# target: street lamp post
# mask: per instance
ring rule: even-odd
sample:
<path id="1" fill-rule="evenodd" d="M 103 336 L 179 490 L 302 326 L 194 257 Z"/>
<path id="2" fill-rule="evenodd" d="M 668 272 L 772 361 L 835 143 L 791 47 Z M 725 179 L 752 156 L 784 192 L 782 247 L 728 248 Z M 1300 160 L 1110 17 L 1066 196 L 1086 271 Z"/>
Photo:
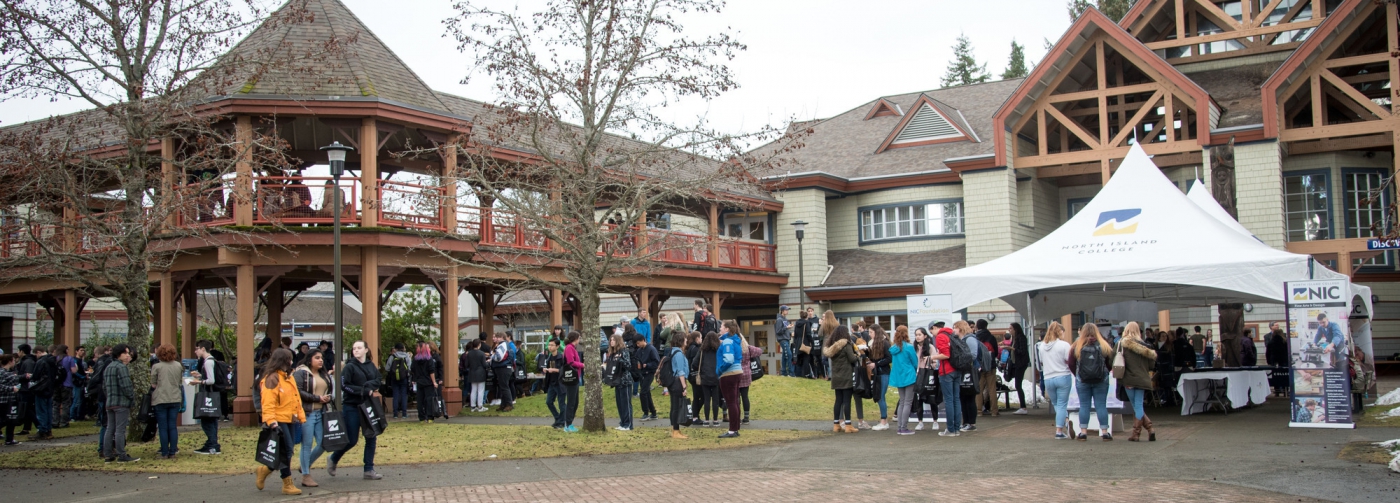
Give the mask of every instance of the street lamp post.
<path id="1" fill-rule="evenodd" d="M 346 354 L 343 343 L 343 288 L 341 270 L 341 219 L 343 200 L 339 183 L 345 170 L 344 165 L 347 152 L 353 148 L 335 141 L 331 144 L 321 148 L 327 155 L 333 183 L 333 264 L 334 298 L 333 310 L 334 316 L 334 350 L 339 350 L 341 355 Z M 331 386 L 337 411 L 341 409 L 343 395 L 339 386 Z"/>
<path id="2" fill-rule="evenodd" d="M 801 220 L 790 223 L 795 229 L 795 233 L 798 244 L 799 262 L 799 313 L 805 313 L 805 272 L 802 242 L 804 237 L 805 226 L 807 223 Z"/>

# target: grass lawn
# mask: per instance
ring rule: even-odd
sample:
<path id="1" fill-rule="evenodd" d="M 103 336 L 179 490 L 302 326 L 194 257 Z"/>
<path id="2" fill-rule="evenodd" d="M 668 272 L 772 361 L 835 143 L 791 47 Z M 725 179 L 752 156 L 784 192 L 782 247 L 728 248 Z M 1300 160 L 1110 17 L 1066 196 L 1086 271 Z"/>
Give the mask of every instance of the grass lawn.
<path id="1" fill-rule="evenodd" d="M 802 439 L 821 435 L 817 432 L 766 430 L 744 430 L 738 439 L 717 439 L 714 431 L 698 431 L 687 440 L 671 440 L 666 429 L 648 428 L 626 432 L 611 430 L 602 434 L 579 433 L 571 434 L 541 426 L 462 425 L 441 423 L 431 425 L 414 422 L 396 422 L 381 436 L 376 453 L 376 464 L 383 465 L 518 459 L 586 455 L 736 448 Z M 250 427 L 220 429 L 220 440 L 226 454 L 206 457 L 192 452 L 204 442 L 204 436 L 196 431 L 180 435 L 181 454 L 174 460 L 157 459 L 158 442 L 128 444 L 128 453 L 143 460 L 128 464 L 104 463 L 89 444 L 85 444 L 0 455 L 0 468 L 92 470 L 161 473 L 223 474 L 251 473 L 256 465 L 252 456 L 259 429 Z M 362 445 L 357 445 L 342 461 L 341 468 L 361 467 Z M 313 466 L 324 468 L 324 457 Z M 299 451 L 291 458 L 296 466 Z"/>
<path id="2" fill-rule="evenodd" d="M 754 383 L 749 390 L 751 420 L 830 420 L 834 394 L 828 381 L 768 375 Z M 464 409 L 461 414 L 470 417 L 551 417 L 545 401 L 545 393 L 540 393 L 516 401 L 514 411 L 503 413 L 493 411 L 474 413 Z M 653 389 L 652 397 L 660 418 L 669 418 L 670 398 L 662 395 L 660 389 Z M 606 417 L 617 417 L 613 397 L 613 388 L 604 386 L 605 413 Z M 878 404 L 867 400 L 864 404 L 866 421 L 879 421 Z M 886 395 L 891 416 L 898 399 L 897 391 L 891 387 Z M 634 414 L 641 414 L 640 401 L 634 397 L 633 404 Z M 585 400 L 584 392 L 580 388 L 580 403 Z M 695 393 L 691 390 L 686 394 L 693 400 Z M 579 403 L 579 414 L 583 412 L 583 404 Z M 410 406 L 410 418 L 414 413 Z"/>
<path id="3" fill-rule="evenodd" d="M 1393 427 L 1400 426 L 1400 416 L 1396 416 L 1384 417 L 1389 410 L 1393 409 L 1400 408 L 1400 404 L 1395 405 L 1368 407 L 1367 406 L 1363 414 L 1356 418 L 1358 426 L 1367 427 Z"/>
<path id="4" fill-rule="evenodd" d="M 56 428 L 51 431 L 55 439 L 91 435 L 98 435 L 99 429 L 93 421 L 89 420 L 71 422 L 68 428 Z M 22 440 L 27 441 L 27 439 L 22 439 L 17 436 L 16 440 Z"/>

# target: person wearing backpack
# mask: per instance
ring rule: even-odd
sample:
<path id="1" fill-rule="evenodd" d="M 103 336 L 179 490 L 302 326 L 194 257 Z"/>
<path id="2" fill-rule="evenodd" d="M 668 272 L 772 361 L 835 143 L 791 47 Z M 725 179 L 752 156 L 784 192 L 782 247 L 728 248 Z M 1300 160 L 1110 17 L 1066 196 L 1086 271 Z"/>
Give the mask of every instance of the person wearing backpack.
<path id="1" fill-rule="evenodd" d="M 386 380 L 390 386 L 393 396 L 391 418 L 407 418 L 407 410 L 409 387 L 412 380 L 410 374 L 410 363 L 412 359 L 412 355 L 406 351 L 405 345 L 401 342 L 396 342 L 393 347 L 394 351 L 390 356 L 384 367 L 386 371 Z"/>
<path id="2" fill-rule="evenodd" d="M 1110 363 L 1114 354 L 1113 346 L 1100 335 L 1096 325 L 1087 322 L 1081 329 L 1079 338 L 1074 342 L 1068 363 L 1069 370 L 1075 377 L 1075 385 L 1079 400 L 1079 416 L 1080 432 L 1076 438 L 1080 441 L 1086 441 L 1091 407 L 1096 412 L 1099 426 L 1099 436 L 1105 441 L 1112 441 L 1106 405 L 1109 383 Z"/>
<path id="3" fill-rule="evenodd" d="M 0 412 L 8 412 L 10 407 L 17 406 L 19 402 L 20 381 L 17 375 L 12 371 L 16 366 L 16 360 L 13 354 L 0 354 Z M 0 417 L 0 422 L 4 430 L 4 446 L 14 446 L 21 443 L 14 440 L 14 430 L 20 421 L 17 419 L 12 421 L 7 418 Z"/>
<path id="4" fill-rule="evenodd" d="M 1072 347 L 1064 339 L 1065 328 L 1057 322 L 1051 321 L 1042 340 L 1036 344 L 1040 366 L 1040 375 L 1036 379 L 1042 384 L 1042 388 L 1054 411 L 1056 428 L 1055 439 L 1060 440 L 1069 438 L 1065 431 L 1068 399 L 1072 381 L 1068 360 Z"/>
<path id="5" fill-rule="evenodd" d="M 984 318 L 976 321 L 976 336 L 981 345 L 980 359 L 982 366 L 979 372 L 979 393 L 975 398 L 977 410 L 983 415 L 999 416 L 999 410 L 996 373 L 1001 356 L 999 340 L 987 329 L 988 323 Z"/>
<path id="6" fill-rule="evenodd" d="M 639 390 L 637 394 L 640 398 L 640 404 L 642 413 L 641 420 L 645 421 L 656 420 L 658 416 L 651 392 L 651 386 L 659 366 L 660 358 L 656 348 L 650 345 L 647 339 L 637 338 L 634 342 L 635 348 L 632 353 L 634 376 L 638 381 L 633 388 Z"/>
<path id="7" fill-rule="evenodd" d="M 670 434 L 671 438 L 683 440 L 689 438 L 680 432 L 681 425 L 689 426 L 688 413 L 686 402 L 687 379 L 690 373 L 689 362 L 682 348 L 686 345 L 687 335 L 683 330 L 673 330 L 671 334 L 665 356 L 659 366 L 658 374 L 661 386 L 669 392 L 670 402 L 670 421 L 672 429 Z"/>
<path id="8" fill-rule="evenodd" d="M 977 337 L 976 331 L 966 321 L 960 321 L 964 326 L 960 328 L 958 334 L 972 360 L 972 369 L 965 373 L 961 384 L 963 385 L 959 392 L 961 419 L 961 432 L 977 431 L 976 425 L 979 411 L 978 398 L 981 385 L 980 377 L 986 367 L 987 361 L 987 352 Z"/>
<path id="9" fill-rule="evenodd" d="M 197 342 L 195 348 L 195 354 L 198 359 L 197 370 L 191 372 L 191 377 L 199 381 L 203 391 L 221 392 L 231 387 L 227 374 L 227 368 L 215 359 L 211 353 L 214 343 L 206 338 Z M 194 453 L 206 455 L 216 455 L 221 454 L 221 446 L 219 442 L 217 418 L 199 418 L 201 428 L 206 436 L 206 442 Z"/>
<path id="10" fill-rule="evenodd" d="M 563 385 L 560 380 L 560 371 L 565 364 L 565 359 L 559 348 L 561 341 L 551 338 L 546 341 L 546 350 L 539 354 L 537 367 L 543 376 L 542 382 L 546 395 L 546 403 L 553 420 L 552 427 L 561 430 L 565 428 L 565 415 L 567 408 Z"/>
<path id="11" fill-rule="evenodd" d="M 429 345 L 425 342 L 419 342 L 410 369 L 411 379 L 416 395 L 418 421 L 431 423 L 442 411 L 436 411 L 436 391 L 440 376 L 437 370 L 437 365 Z"/>
<path id="12" fill-rule="evenodd" d="M 747 344 L 747 340 L 740 336 L 740 338 L 744 344 L 743 363 L 743 373 L 740 379 L 738 392 L 742 405 L 743 416 L 740 424 L 749 424 L 750 408 L 749 390 L 753 381 L 753 373 L 752 375 L 753 362 L 758 361 L 762 355 L 762 351 L 759 347 Z M 762 375 L 760 372 L 760 379 Z"/>
<path id="13" fill-rule="evenodd" d="M 57 360 L 42 345 L 34 348 L 36 359 L 32 372 L 28 376 L 30 384 L 29 388 L 34 398 L 34 404 L 36 415 L 36 433 L 30 436 L 28 440 L 48 440 L 53 439 L 52 430 L 54 423 L 54 402 L 55 388 L 59 387 L 60 383 L 58 379 L 59 367 Z"/>
<path id="14" fill-rule="evenodd" d="M 859 431 L 851 423 L 851 402 L 853 398 L 854 378 L 854 371 L 859 359 L 854 350 L 850 331 L 845 325 L 838 325 L 829 334 L 824 342 L 823 355 L 830 360 L 832 367 L 830 385 L 835 395 L 833 410 L 833 432 L 855 433 Z"/>
<path id="15" fill-rule="evenodd" d="M 622 431 L 631 431 L 633 424 L 632 405 L 630 392 L 632 383 L 631 366 L 631 351 L 627 346 L 620 335 L 613 335 L 610 343 L 610 347 L 606 360 L 606 374 L 603 378 L 605 384 L 614 388 L 615 402 L 618 414 L 619 424 L 615 429 Z"/>
<path id="16" fill-rule="evenodd" d="M 961 435 L 963 413 L 961 405 L 961 385 L 964 374 L 973 370 L 972 360 L 959 336 L 959 331 L 966 330 L 970 332 L 970 328 L 965 321 L 960 320 L 951 328 L 940 328 L 935 336 L 934 351 L 929 358 L 939 362 L 939 381 L 943 396 L 947 428 L 938 435 L 948 437 L 956 437 Z"/>
<path id="17" fill-rule="evenodd" d="M 493 337 L 494 348 L 491 355 L 491 363 L 497 389 L 497 395 L 500 400 L 500 405 L 497 409 L 498 412 L 507 412 L 513 409 L 513 388 L 514 372 L 513 368 L 515 360 L 514 355 L 511 351 L 511 345 L 506 343 L 505 333 L 497 332 Z"/>
<path id="18" fill-rule="evenodd" d="M 1120 382 L 1125 388 L 1136 419 L 1133 428 L 1133 432 L 1128 441 L 1139 441 L 1141 429 L 1147 429 L 1150 441 L 1156 440 L 1151 420 L 1146 416 L 1143 406 L 1144 398 L 1152 389 L 1151 371 L 1157 355 L 1143 340 L 1135 322 L 1130 323 L 1125 331 L 1121 344 L 1125 369 Z"/>
<path id="19" fill-rule="evenodd" d="M 570 331 L 565 341 L 564 358 L 565 364 L 573 368 L 575 377 L 572 382 L 561 375 L 561 381 L 564 387 L 565 406 L 564 431 L 571 433 L 579 431 L 572 424 L 576 415 L 579 401 L 579 387 L 582 382 L 585 366 L 577 346 L 578 341 L 582 338 L 578 331 Z"/>

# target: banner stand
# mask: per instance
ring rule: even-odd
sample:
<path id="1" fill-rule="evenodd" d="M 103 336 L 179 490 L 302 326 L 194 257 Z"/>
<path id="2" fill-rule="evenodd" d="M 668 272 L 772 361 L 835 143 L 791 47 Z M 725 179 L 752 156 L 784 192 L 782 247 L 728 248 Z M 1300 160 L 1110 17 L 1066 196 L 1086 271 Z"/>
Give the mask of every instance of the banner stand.
<path id="1" fill-rule="evenodd" d="M 1344 280 L 1314 280 L 1285 282 L 1285 291 L 1290 361 L 1289 370 L 1292 387 L 1290 398 L 1290 427 L 1325 428 L 1355 428 L 1352 410 L 1351 380 L 1348 367 L 1353 344 L 1349 326 L 1351 294 L 1349 281 Z"/>

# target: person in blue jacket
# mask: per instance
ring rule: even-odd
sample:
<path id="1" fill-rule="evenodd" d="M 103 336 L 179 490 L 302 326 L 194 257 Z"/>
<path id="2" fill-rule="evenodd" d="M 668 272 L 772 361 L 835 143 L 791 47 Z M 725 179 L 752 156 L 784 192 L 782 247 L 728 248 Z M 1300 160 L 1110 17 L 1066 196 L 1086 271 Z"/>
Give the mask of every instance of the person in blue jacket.
<path id="1" fill-rule="evenodd" d="M 739 388 L 741 376 L 745 370 L 742 364 L 743 353 L 747 345 L 739 331 L 738 323 L 733 320 L 725 320 L 721 326 L 721 343 L 717 352 L 716 363 L 716 374 L 720 376 L 720 388 L 728 409 L 729 430 L 719 438 L 733 438 L 739 436 L 741 418 L 739 394 Z"/>
<path id="2" fill-rule="evenodd" d="M 1324 352 L 1330 355 L 1333 370 L 1343 370 L 1348 352 L 1345 348 L 1345 336 L 1337 323 L 1328 320 L 1326 313 L 1319 313 L 1317 317 L 1319 327 L 1314 338 L 1314 344 L 1323 348 Z"/>
<path id="3" fill-rule="evenodd" d="M 909 341 L 908 326 L 900 325 L 896 329 L 892 344 L 888 351 L 891 358 L 891 368 L 889 378 L 889 384 L 897 389 L 899 396 L 899 400 L 896 410 L 897 435 L 911 435 L 915 433 L 907 428 L 912 406 L 916 393 L 914 389 L 916 378 L 918 360 L 915 354 L 915 348 Z"/>
<path id="4" fill-rule="evenodd" d="M 670 413 L 671 428 L 671 438 L 680 439 L 688 439 L 680 431 L 680 426 L 690 424 L 687 420 L 686 391 L 688 377 L 690 373 L 689 362 L 682 348 L 685 347 L 687 334 L 681 330 L 674 330 L 671 335 L 671 340 L 666 342 L 670 345 L 667 350 L 673 378 L 672 384 L 668 389 L 671 402 Z"/>

